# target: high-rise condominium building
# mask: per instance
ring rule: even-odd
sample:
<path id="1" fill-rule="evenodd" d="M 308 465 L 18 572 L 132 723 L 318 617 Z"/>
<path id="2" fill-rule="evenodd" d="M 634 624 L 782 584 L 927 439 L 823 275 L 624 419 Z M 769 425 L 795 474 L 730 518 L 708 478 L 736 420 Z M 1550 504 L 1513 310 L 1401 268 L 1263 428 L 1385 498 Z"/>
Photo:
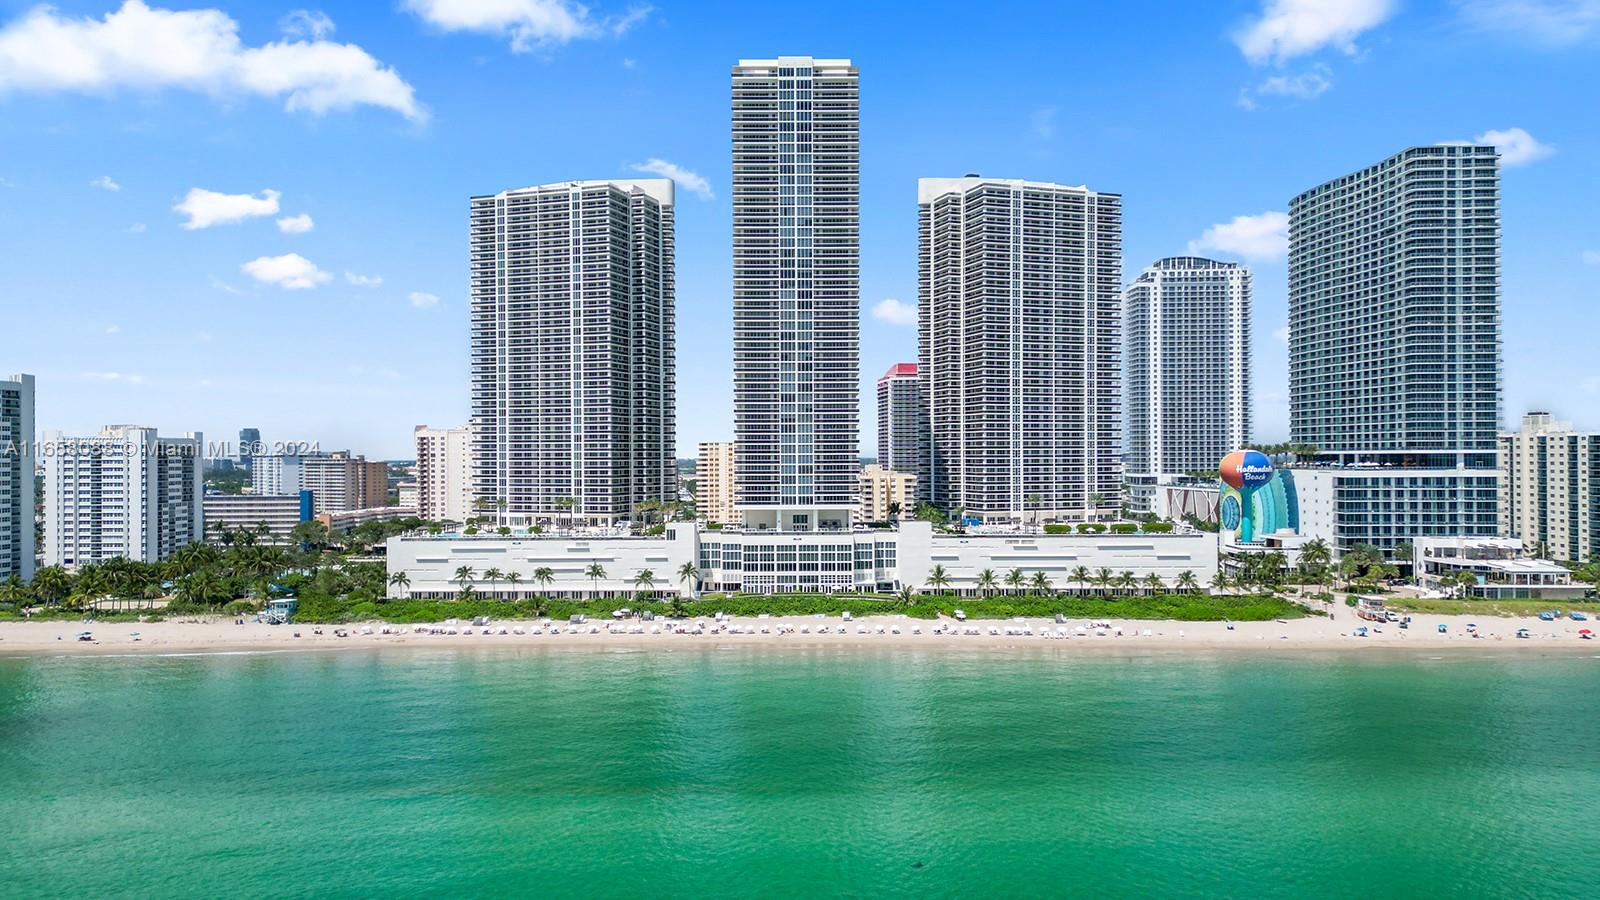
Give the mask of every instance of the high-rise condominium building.
<path id="1" fill-rule="evenodd" d="M 35 566 L 35 396 L 34 376 L 15 375 L 0 381 L 0 582 L 14 576 L 26 581 L 31 580 Z"/>
<path id="2" fill-rule="evenodd" d="M 735 503 L 737 481 L 735 473 L 736 458 L 735 445 L 730 442 L 703 442 L 699 444 L 695 478 L 695 500 L 698 514 L 709 523 L 721 525 L 734 525 L 740 522 L 738 509 Z"/>
<path id="3" fill-rule="evenodd" d="M 430 521 L 463 523 L 475 515 L 471 485 L 471 431 L 469 427 L 435 428 L 418 425 L 415 429 L 416 457 L 416 503 L 417 515 Z M 405 505 L 405 497 L 402 493 L 400 505 Z"/>
<path id="4" fill-rule="evenodd" d="M 674 300 L 674 188 L 670 179 L 562 182 L 471 198 L 471 280 L 473 495 L 510 526 L 548 520 L 604 523 L 629 518 L 638 503 L 676 499 Z"/>
<path id="5" fill-rule="evenodd" d="M 120 557 L 147 563 L 163 560 L 182 545 L 204 539 L 202 453 L 203 437 L 193 432 L 182 438 L 159 437 L 155 429 L 132 426 L 110 426 L 93 437 L 73 438 L 51 435 L 45 439 L 44 556 L 45 564 L 76 567 Z"/>
<path id="6" fill-rule="evenodd" d="M 1520 432 L 1503 432 L 1499 438 L 1499 532 L 1502 537 L 1516 538 L 1549 559 L 1586 562 L 1600 558 L 1600 433 L 1573 431 L 1567 423 L 1556 421 L 1548 412 L 1531 412 L 1523 417 Z"/>
<path id="7" fill-rule="evenodd" d="M 252 493 L 262 496 L 297 496 L 303 491 L 311 491 L 315 514 L 338 513 L 387 505 L 387 465 L 380 461 L 369 461 L 363 456 L 342 451 L 327 453 L 314 453 L 296 456 L 277 454 L 256 457 L 252 469 Z"/>
<path id="8" fill-rule="evenodd" d="M 859 476 L 860 498 L 861 504 L 856 519 L 861 522 L 882 522 L 903 517 L 909 518 L 916 502 L 917 488 L 917 477 L 914 472 L 893 470 L 876 464 L 862 466 Z"/>
<path id="9" fill-rule="evenodd" d="M 239 444 L 236 450 L 238 464 L 247 469 L 251 468 L 253 457 L 262 452 L 260 431 L 256 428 L 242 428 L 239 433 Z"/>
<path id="10" fill-rule="evenodd" d="M 1188 473 L 1215 469 L 1224 455 L 1247 444 L 1251 427 L 1251 271 L 1240 264 L 1190 257 L 1160 259 L 1138 275 L 1124 294 L 1123 347 L 1129 504 L 1141 512 L 1151 512 L 1157 485 Z"/>
<path id="11" fill-rule="evenodd" d="M 896 363 L 877 382 L 878 427 L 877 444 L 877 465 L 900 472 L 920 473 L 925 465 L 927 413 L 916 363 Z"/>
<path id="12" fill-rule="evenodd" d="M 1332 492 L 1333 547 L 1338 554 L 1361 542 L 1387 550 L 1420 537 L 1492 535 L 1497 528 L 1495 455 L 1501 397 L 1500 338 L 1500 234 L 1498 156 L 1490 146 L 1445 145 L 1416 147 L 1302 193 L 1290 202 L 1289 301 L 1290 439 L 1320 448 L 1321 475 L 1294 478 L 1301 492 L 1314 487 Z"/>
<path id="13" fill-rule="evenodd" d="M 848 528 L 857 499 L 859 378 L 859 75 L 849 60 L 781 57 L 740 61 L 732 70 L 734 253 L 734 355 L 735 435 L 740 505 L 746 528 L 791 531 Z"/>
<path id="14" fill-rule="evenodd" d="M 969 176 L 960 178 L 926 178 L 919 181 L 919 369 L 929 413 L 930 447 L 925 494 L 937 506 L 989 521 L 1088 517 L 1118 508 L 1121 494 L 1120 323 L 1121 196 L 1058 184 Z"/>

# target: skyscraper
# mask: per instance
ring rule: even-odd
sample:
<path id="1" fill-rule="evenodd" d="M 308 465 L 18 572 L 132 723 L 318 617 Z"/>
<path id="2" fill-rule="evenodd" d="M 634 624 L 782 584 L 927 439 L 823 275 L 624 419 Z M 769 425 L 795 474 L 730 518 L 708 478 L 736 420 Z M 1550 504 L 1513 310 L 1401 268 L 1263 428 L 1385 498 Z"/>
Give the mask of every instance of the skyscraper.
<path id="1" fill-rule="evenodd" d="M 933 504 L 989 521 L 1088 517 L 1119 508 L 1122 481 L 1120 403 L 1121 197 L 1080 186 L 969 176 L 958 178 L 924 178 L 919 181 L 919 369 L 929 413 L 930 452 L 925 493 Z"/>
<path id="2" fill-rule="evenodd" d="M 859 436 L 859 75 L 849 60 L 781 57 L 740 61 L 732 70 L 735 433 L 738 500 L 747 528 L 792 531 L 847 528 L 858 500 Z"/>
<path id="3" fill-rule="evenodd" d="M 1191 472 L 1215 469 L 1224 455 L 1246 445 L 1251 432 L 1251 271 L 1240 264 L 1189 257 L 1159 259 L 1139 275 L 1125 292 L 1123 315 L 1129 505 L 1149 513 L 1157 484 Z"/>
<path id="4" fill-rule="evenodd" d="M 415 429 L 417 484 L 417 515 L 430 521 L 463 523 L 476 514 L 473 508 L 471 482 L 471 428 L 433 428 L 418 425 Z"/>
<path id="5" fill-rule="evenodd" d="M 76 567 L 120 557 L 142 562 L 162 561 L 182 545 L 204 539 L 202 468 L 203 436 L 193 432 L 181 438 L 160 437 L 155 429 L 132 426 L 109 426 L 93 437 L 68 438 L 53 434 L 47 441 L 44 501 L 45 541 L 43 555 L 46 564 Z"/>
<path id="6" fill-rule="evenodd" d="M 695 501 L 698 513 L 706 522 L 720 526 L 738 524 L 740 520 L 736 506 L 735 449 L 732 442 L 703 442 L 699 444 L 695 478 Z"/>
<path id="7" fill-rule="evenodd" d="M 674 311 L 674 188 L 670 179 L 563 182 L 474 197 L 471 201 L 471 339 L 474 502 L 485 502 L 507 525 L 525 525 L 541 519 L 603 523 L 630 518 L 636 505 L 647 500 L 671 501 L 676 498 Z"/>
<path id="8" fill-rule="evenodd" d="M 30 375 L 16 375 L 0 381 L 0 582 L 14 576 L 31 581 L 35 566 L 35 394 L 34 377 Z"/>
<path id="9" fill-rule="evenodd" d="M 895 363 L 877 382 L 878 429 L 877 440 L 877 464 L 885 469 L 916 474 L 920 474 L 925 463 L 927 414 L 916 363 Z"/>
<path id="10" fill-rule="evenodd" d="M 1561 561 L 1586 562 L 1600 559 L 1600 433 L 1574 431 L 1569 424 L 1555 420 L 1548 412 L 1531 412 L 1523 417 L 1520 432 L 1502 432 L 1499 439 L 1499 536 L 1520 539 L 1525 547 L 1535 548 L 1538 555 Z"/>
<path id="11" fill-rule="evenodd" d="M 1314 445 L 1326 467 L 1295 474 L 1302 495 L 1312 487 L 1330 494 L 1331 531 L 1337 554 L 1360 542 L 1387 549 L 1423 536 L 1492 535 L 1496 528 L 1496 447 L 1501 398 L 1500 337 L 1500 236 L 1498 156 L 1490 146 L 1442 145 L 1413 148 L 1304 192 L 1290 202 L 1289 299 L 1290 431 L 1293 442 Z"/>
<path id="12" fill-rule="evenodd" d="M 237 448 L 237 462 L 246 469 L 250 469 L 255 455 L 262 452 L 260 432 L 258 428 L 242 428 L 239 433 L 239 444 Z"/>

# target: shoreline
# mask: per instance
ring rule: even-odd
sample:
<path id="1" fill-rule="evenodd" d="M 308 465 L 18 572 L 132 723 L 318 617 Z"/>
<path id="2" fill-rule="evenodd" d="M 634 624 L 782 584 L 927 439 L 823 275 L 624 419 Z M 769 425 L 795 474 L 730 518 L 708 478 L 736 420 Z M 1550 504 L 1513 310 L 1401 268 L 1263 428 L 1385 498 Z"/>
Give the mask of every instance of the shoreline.
<path id="1" fill-rule="evenodd" d="M 1415 615 L 1410 629 L 1365 621 L 1349 613 L 1332 620 L 1321 617 L 1258 622 L 1183 622 L 1168 620 L 1101 620 L 1099 629 L 1090 620 L 1072 619 L 1060 625 L 1051 620 L 925 620 L 894 616 L 861 617 L 845 623 L 838 615 L 729 619 L 714 633 L 715 619 L 687 620 L 681 624 L 692 629 L 698 622 L 704 633 L 674 633 L 666 620 L 589 621 L 577 627 L 564 622 L 508 620 L 477 627 L 464 623 L 431 626 L 389 625 L 379 622 L 348 625 L 239 625 L 232 619 L 140 623 L 0 622 L 0 658 L 50 656 L 145 656 L 412 648 L 500 648 L 659 649 L 769 647 L 804 649 L 891 647 L 945 650 L 1048 648 L 1069 652 L 1137 651 L 1294 653 L 1307 651 L 1500 652 L 1554 651 L 1600 655 L 1600 641 L 1579 638 L 1591 622 L 1446 615 Z M 1467 624 L 1477 624 L 1481 637 L 1469 637 Z M 92 632 L 92 642 L 75 639 L 82 630 Z M 1513 637 L 1520 627 L 1531 632 L 1527 639 Z M 1360 626 L 1368 627 L 1368 637 L 1352 636 Z M 427 632 L 454 627 L 456 634 Z"/>

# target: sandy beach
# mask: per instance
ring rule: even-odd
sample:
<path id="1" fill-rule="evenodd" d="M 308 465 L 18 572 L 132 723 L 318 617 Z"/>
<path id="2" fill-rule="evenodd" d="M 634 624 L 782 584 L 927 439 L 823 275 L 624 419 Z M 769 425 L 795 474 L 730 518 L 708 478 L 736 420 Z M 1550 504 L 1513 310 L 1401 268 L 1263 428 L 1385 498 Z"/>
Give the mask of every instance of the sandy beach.
<path id="1" fill-rule="evenodd" d="M 1293 651 L 1298 650 L 1405 650 L 1586 651 L 1600 654 L 1600 643 L 1579 636 L 1594 623 L 1568 620 L 1427 615 L 1415 616 L 1409 628 L 1364 621 L 1341 609 L 1335 617 L 1240 623 L 1072 619 L 1062 625 L 1050 620 L 925 620 L 894 616 L 865 617 L 846 622 L 837 616 L 708 619 L 569 623 L 544 621 L 495 621 L 486 627 L 464 622 L 423 626 L 368 623 L 342 626 L 301 624 L 278 626 L 221 619 L 140 623 L 0 622 L 0 655 L 244 652 L 399 647 L 686 647 L 691 645 L 813 647 L 1009 648 L 1039 646 L 1088 651 L 1108 649 Z M 1519 628 L 1529 629 L 1528 638 L 1515 637 Z M 1363 625 L 1369 630 L 1364 638 L 1353 633 Z M 77 640 L 83 630 L 90 632 L 92 640 Z"/>

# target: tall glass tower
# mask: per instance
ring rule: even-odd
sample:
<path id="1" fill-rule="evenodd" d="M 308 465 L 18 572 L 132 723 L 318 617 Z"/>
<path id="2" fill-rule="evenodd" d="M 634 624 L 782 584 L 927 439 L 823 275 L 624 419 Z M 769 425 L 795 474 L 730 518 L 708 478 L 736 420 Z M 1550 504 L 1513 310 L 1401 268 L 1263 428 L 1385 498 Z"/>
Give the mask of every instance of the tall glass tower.
<path id="1" fill-rule="evenodd" d="M 471 198 L 472 503 L 510 526 L 538 522 L 605 524 L 631 518 L 640 503 L 675 499 L 674 186 L 668 179 L 561 182 Z"/>
<path id="2" fill-rule="evenodd" d="M 1424 536 L 1493 534 L 1496 528 L 1496 448 L 1501 401 L 1500 230 L 1498 155 L 1492 146 L 1440 145 L 1410 148 L 1376 164 L 1312 188 L 1291 200 L 1289 267 L 1290 432 L 1292 441 L 1317 446 L 1320 468 L 1294 475 L 1306 510 L 1326 498 L 1339 553 L 1360 542 L 1388 549 Z M 1332 497 L 1306 496 L 1305 489 L 1327 481 Z"/>
<path id="3" fill-rule="evenodd" d="M 734 381 L 737 500 L 747 529 L 802 531 L 848 529 L 858 499 L 859 441 L 859 71 L 848 60 L 781 57 L 740 61 L 732 70 L 734 299 Z"/>

